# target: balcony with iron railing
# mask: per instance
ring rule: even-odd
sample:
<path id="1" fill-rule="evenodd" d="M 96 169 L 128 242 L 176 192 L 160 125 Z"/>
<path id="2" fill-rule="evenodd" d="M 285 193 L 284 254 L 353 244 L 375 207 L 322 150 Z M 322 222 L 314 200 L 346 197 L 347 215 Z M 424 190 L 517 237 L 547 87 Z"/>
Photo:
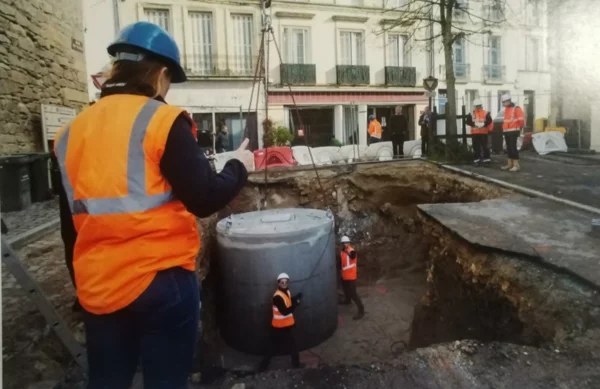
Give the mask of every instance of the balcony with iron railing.
<path id="1" fill-rule="evenodd" d="M 285 63 L 280 65 L 280 74 L 281 84 L 286 85 L 316 85 L 316 64 L 293 64 Z"/>
<path id="2" fill-rule="evenodd" d="M 249 55 L 224 55 L 222 56 L 210 54 L 195 54 L 185 56 L 185 66 L 186 72 L 189 77 L 208 78 L 250 78 L 254 76 L 257 57 Z"/>
<path id="3" fill-rule="evenodd" d="M 505 66 L 495 65 L 485 65 L 482 70 L 484 82 L 489 83 L 496 83 L 501 84 L 505 82 L 506 76 L 506 70 Z"/>
<path id="4" fill-rule="evenodd" d="M 416 67 L 386 66 L 385 69 L 385 83 L 387 86 L 410 87 L 415 87 L 416 83 Z"/>
<path id="5" fill-rule="evenodd" d="M 462 63 L 453 63 L 454 71 L 455 81 L 459 83 L 465 83 L 469 82 L 470 78 L 470 64 Z M 445 65 L 440 65 L 439 70 L 440 79 L 445 80 L 446 78 L 446 69 Z"/>
<path id="6" fill-rule="evenodd" d="M 336 68 L 337 85 L 370 85 L 370 69 L 368 65 L 337 65 Z"/>

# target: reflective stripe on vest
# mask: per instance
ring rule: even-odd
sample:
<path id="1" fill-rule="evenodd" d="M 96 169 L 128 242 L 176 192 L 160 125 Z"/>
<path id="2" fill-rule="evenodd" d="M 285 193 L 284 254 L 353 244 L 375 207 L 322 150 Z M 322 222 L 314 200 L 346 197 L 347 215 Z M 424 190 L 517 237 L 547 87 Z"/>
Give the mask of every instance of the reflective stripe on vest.
<path id="1" fill-rule="evenodd" d="M 484 127 L 486 119 L 488 112 L 484 110 L 474 110 L 472 113 L 472 117 L 475 127 L 470 127 L 471 134 L 488 134 L 488 128 Z"/>
<path id="2" fill-rule="evenodd" d="M 516 131 L 520 131 L 522 126 L 520 125 L 521 123 L 522 118 L 515 118 L 515 114 L 516 110 L 519 107 L 516 106 L 512 107 L 508 107 L 505 109 L 512 108 L 511 110 L 509 119 L 507 121 L 506 114 L 506 110 L 505 114 L 503 126 L 503 131 L 505 132 Z"/>
<path id="3" fill-rule="evenodd" d="M 99 215 L 141 212 L 158 207 L 174 200 L 171 190 L 154 196 L 146 194 L 146 174 L 145 167 L 144 138 L 150 122 L 157 110 L 163 103 L 150 98 L 144 105 L 135 119 L 129 141 L 127 160 L 127 184 L 128 192 L 127 196 L 107 198 L 74 199 L 74 191 L 68 176 L 66 166 L 66 158 L 70 129 L 70 125 L 66 127 L 56 146 L 58 160 L 62 177 L 62 181 L 68 200 L 72 215 L 84 214 Z"/>
<path id="4" fill-rule="evenodd" d="M 281 313 L 275 305 L 272 306 L 273 313 L 272 326 L 276 328 L 283 328 L 292 326 L 295 322 L 294 318 L 292 313 L 285 315 L 281 314 Z M 273 297 L 278 296 L 282 297 L 285 305 L 288 308 L 292 306 L 291 293 L 288 288 L 287 293 L 285 293 L 278 289 L 274 294 Z"/>
<path id="5" fill-rule="evenodd" d="M 357 258 L 351 260 L 349 253 L 354 251 L 353 247 L 349 247 L 341 252 L 341 256 L 342 278 L 344 280 L 356 280 L 357 276 Z"/>

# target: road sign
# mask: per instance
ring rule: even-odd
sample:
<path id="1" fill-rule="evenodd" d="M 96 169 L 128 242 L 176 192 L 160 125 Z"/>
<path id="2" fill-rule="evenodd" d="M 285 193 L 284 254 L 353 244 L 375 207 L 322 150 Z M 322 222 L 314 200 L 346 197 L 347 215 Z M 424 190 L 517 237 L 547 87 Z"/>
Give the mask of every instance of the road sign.
<path id="1" fill-rule="evenodd" d="M 435 98 L 436 94 L 436 91 L 426 91 L 425 94 L 426 97 L 429 98 Z"/>
<path id="2" fill-rule="evenodd" d="M 91 75 L 91 77 L 93 81 L 94 86 L 99 90 L 101 90 L 102 86 L 106 80 L 106 77 L 101 73 L 96 73 L 98 74 Z"/>
<path id="3" fill-rule="evenodd" d="M 73 120 L 76 115 L 76 109 L 53 105 L 41 104 L 42 127 L 44 146 L 44 150 L 48 153 L 48 141 L 54 140 L 55 136 L 59 129 Z"/>
<path id="4" fill-rule="evenodd" d="M 437 88 L 438 84 L 438 79 L 432 76 L 430 76 L 425 79 L 423 79 L 423 87 L 428 91 L 433 91 Z"/>

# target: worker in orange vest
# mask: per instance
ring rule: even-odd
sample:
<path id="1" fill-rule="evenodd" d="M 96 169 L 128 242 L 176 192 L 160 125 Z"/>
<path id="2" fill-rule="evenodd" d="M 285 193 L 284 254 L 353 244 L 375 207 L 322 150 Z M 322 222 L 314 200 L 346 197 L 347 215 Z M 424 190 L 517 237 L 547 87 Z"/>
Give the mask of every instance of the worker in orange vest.
<path id="1" fill-rule="evenodd" d="M 488 134 L 493 128 L 493 122 L 490 112 L 483 110 L 483 105 L 481 100 L 477 98 L 474 101 L 475 110 L 467 115 L 466 124 L 470 126 L 472 137 L 472 143 L 475 155 L 474 164 L 478 166 L 483 163 L 487 165 L 491 162 L 490 157 L 490 150 L 488 146 Z"/>
<path id="2" fill-rule="evenodd" d="M 343 236 L 341 239 L 341 243 L 343 247 L 340 255 L 342 283 L 345 299 L 341 304 L 348 305 L 353 301 L 356 305 L 358 309 L 357 313 L 353 318 L 354 320 L 358 320 L 364 317 L 364 307 L 359 295 L 358 295 L 356 283 L 357 277 L 357 253 L 351 245 L 351 242 L 348 236 Z"/>
<path id="3" fill-rule="evenodd" d="M 186 76 L 180 60 L 179 49 L 171 36 L 157 25 L 145 22 L 138 22 L 124 28 L 108 50 L 114 61 L 110 74 L 102 89 L 100 99 L 82 112 L 57 133 L 54 149 L 60 170 L 61 204 L 68 208 L 60 223 L 74 235 L 73 262 L 78 297 L 83 309 L 89 372 L 88 388 L 128 389 L 141 359 L 145 388 L 185 389 L 194 357 L 200 310 L 200 290 L 196 273 L 196 258 L 201 246 L 196 217 L 206 217 L 222 209 L 241 191 L 246 182 L 250 151 L 244 151 L 248 141 L 244 141 L 234 160 L 228 162 L 220 174 L 215 174 L 196 142 L 196 127 L 189 115 L 182 109 L 166 104 L 165 99 L 171 83 L 186 82 Z"/>
<path id="4" fill-rule="evenodd" d="M 381 141 L 382 135 L 382 127 L 380 123 L 375 117 L 374 115 L 369 115 L 368 119 L 369 121 L 368 133 L 369 135 L 369 144 L 377 143 Z"/>
<path id="5" fill-rule="evenodd" d="M 286 353 L 290 354 L 293 368 L 297 368 L 301 367 L 299 356 L 293 334 L 293 329 L 295 325 L 295 321 L 293 313 L 297 307 L 301 303 L 302 295 L 300 292 L 297 296 L 292 296 L 288 286 L 289 282 L 289 277 L 286 273 L 282 273 L 277 276 L 278 287 L 273 296 L 272 303 L 271 340 L 267 347 L 266 353 L 259 367 L 260 372 L 267 370 L 271 359 L 275 355 Z"/>
<path id="6" fill-rule="evenodd" d="M 505 94 L 501 96 L 504 109 L 503 131 L 507 148 L 508 160 L 508 164 L 500 169 L 504 170 L 508 170 L 512 172 L 516 172 L 520 171 L 519 152 L 517 145 L 517 141 L 525 124 L 524 111 L 513 103 L 509 94 Z"/>

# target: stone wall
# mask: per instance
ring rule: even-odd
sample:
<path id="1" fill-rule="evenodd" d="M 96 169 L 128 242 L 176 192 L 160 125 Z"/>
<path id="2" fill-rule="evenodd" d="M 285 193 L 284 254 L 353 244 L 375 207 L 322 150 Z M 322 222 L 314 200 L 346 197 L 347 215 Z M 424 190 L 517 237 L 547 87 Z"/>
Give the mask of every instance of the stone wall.
<path id="1" fill-rule="evenodd" d="M 0 154 L 7 154 L 25 151 L 43 151 L 41 127 L 40 104 L 55 104 L 79 109 L 88 102 L 85 62 L 83 50 L 83 22 L 81 0 L 0 0 Z"/>

